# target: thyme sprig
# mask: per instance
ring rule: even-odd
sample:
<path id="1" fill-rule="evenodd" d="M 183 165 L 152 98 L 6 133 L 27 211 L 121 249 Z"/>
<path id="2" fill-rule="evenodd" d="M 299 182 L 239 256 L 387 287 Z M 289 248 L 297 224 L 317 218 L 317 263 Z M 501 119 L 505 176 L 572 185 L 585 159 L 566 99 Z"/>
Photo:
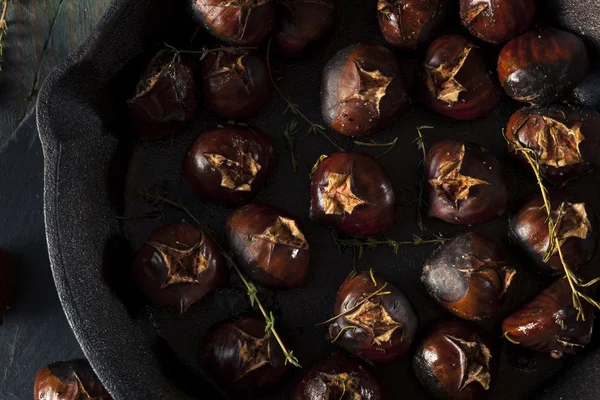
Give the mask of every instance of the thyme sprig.
<path id="1" fill-rule="evenodd" d="M 387 149 L 381 154 L 375 157 L 379 159 L 383 157 L 393 150 L 397 143 L 399 138 L 397 136 L 393 141 L 385 143 L 381 143 L 373 141 L 372 140 L 368 142 L 360 141 L 354 141 L 354 143 L 361 146 L 374 147 L 387 147 Z"/>
<path id="2" fill-rule="evenodd" d="M 316 326 L 321 326 L 331 322 L 341 317 L 346 315 L 359 308 L 363 304 L 368 301 L 372 298 L 381 294 L 383 295 L 384 290 L 387 286 L 387 281 L 377 290 L 363 298 L 363 299 L 355 304 L 350 308 L 343 312 L 327 320 L 317 324 Z"/>
<path id="3" fill-rule="evenodd" d="M 365 250 L 370 249 L 374 249 L 382 245 L 390 246 L 396 254 L 397 254 L 401 246 L 420 246 L 432 244 L 443 244 L 451 239 L 438 235 L 434 235 L 430 237 L 424 238 L 417 235 L 413 235 L 413 239 L 410 241 L 398 241 L 386 238 L 384 239 L 368 238 L 364 239 L 358 238 L 340 238 L 335 235 L 335 239 L 341 248 L 352 248 L 358 250 L 358 258 L 361 258 Z"/>
<path id="4" fill-rule="evenodd" d="M 295 147 L 295 140 L 299 132 L 299 127 L 297 121 L 293 120 L 286 128 L 284 134 L 287 140 L 288 148 L 290 152 L 290 158 L 293 171 L 295 173 L 297 172 L 297 168 L 299 164 L 299 159 Z"/>
<path id="5" fill-rule="evenodd" d="M 422 131 L 424 129 L 434 129 L 434 126 L 421 126 L 417 127 L 417 137 L 414 141 L 418 147 L 422 152 L 423 157 L 421 162 L 422 174 L 417 186 L 418 188 L 418 196 L 415 201 L 416 201 L 416 213 L 417 223 L 421 231 L 425 231 L 425 227 L 423 215 L 424 211 L 427 207 L 427 203 L 424 197 L 425 181 L 425 168 L 427 157 L 427 152 Z"/>
<path id="6" fill-rule="evenodd" d="M 0 15 L 0 72 L 2 71 L 3 53 L 3 46 L 2 41 L 4 37 L 8 34 L 8 26 L 6 21 L 6 17 L 8 9 L 8 0 L 2 0 L 2 12 Z"/>
<path id="7" fill-rule="evenodd" d="M 204 47 L 200 50 L 181 50 L 167 43 L 163 44 L 174 53 L 177 58 L 182 54 L 200 54 L 200 60 L 202 60 L 209 54 L 214 53 L 223 52 L 238 53 L 236 52 L 255 50 L 258 48 L 256 47 L 220 47 L 211 49 Z"/>

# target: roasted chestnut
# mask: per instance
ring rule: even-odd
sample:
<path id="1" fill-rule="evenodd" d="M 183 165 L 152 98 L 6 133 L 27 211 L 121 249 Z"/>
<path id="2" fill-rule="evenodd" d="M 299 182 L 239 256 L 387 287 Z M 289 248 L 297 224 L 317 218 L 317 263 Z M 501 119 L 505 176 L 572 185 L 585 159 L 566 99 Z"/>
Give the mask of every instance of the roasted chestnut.
<path id="1" fill-rule="evenodd" d="M 272 206 L 259 204 L 251 204 L 237 209 L 231 213 L 226 222 L 225 227 L 226 238 L 233 257 L 239 267 L 248 275 L 250 279 L 264 286 L 279 288 L 293 288 L 302 284 L 307 274 L 310 263 L 310 257 L 309 244 L 299 226 L 298 220 L 282 210 Z"/>
<path id="2" fill-rule="evenodd" d="M 34 386 L 34 398 L 37 400 L 111 400 L 112 398 L 97 377 L 89 364 L 86 360 L 73 360 L 75 361 L 60 362 L 54 363 L 44 367 L 39 372 L 36 378 Z"/>
<path id="3" fill-rule="evenodd" d="M 211 237 L 184 223 L 176 223 L 162 226 L 156 229 L 137 253 L 133 266 L 132 275 L 134 283 L 154 304 L 175 307 L 183 312 L 190 306 L 217 288 L 225 279 L 227 275 L 227 268 L 218 246 Z"/>
<path id="4" fill-rule="evenodd" d="M 505 42 L 513 38 L 527 29 L 531 26 L 536 13 L 535 0 L 491 0 L 487 1 L 475 0 L 460 0 L 460 14 L 463 25 L 475 36 L 485 41 L 495 44 Z"/>
<path id="5" fill-rule="evenodd" d="M 255 318 L 247 317 L 235 321 L 218 323 L 209 329 L 203 341 L 202 348 L 202 358 L 205 369 L 215 377 L 225 387 L 240 390 L 260 389 L 274 385 L 281 380 L 288 368 L 285 363 L 286 359 L 274 336 L 266 328 L 265 322 Z"/>
<path id="6" fill-rule="evenodd" d="M 192 145 L 188 151 L 183 166 L 183 177 L 197 196 L 210 199 L 227 204 L 239 205 L 249 203 L 262 188 L 273 170 L 275 161 L 272 141 L 257 128 L 229 126 L 224 128 L 210 129 L 201 134 Z"/>
<path id="7" fill-rule="evenodd" d="M 347 152 L 333 154 L 322 161 L 312 176 L 310 218 L 349 235 L 362 237 L 378 235 L 393 225 L 395 217 L 395 196 L 391 181 L 379 163 L 372 157 L 363 153 Z"/>
<path id="8" fill-rule="evenodd" d="M 378 0 L 377 12 L 380 29 L 386 41 L 393 47 L 403 50 L 412 50 L 432 39 L 440 30 L 448 14 L 449 4 L 448 0 L 408 0 L 404 1 L 390 0 Z"/>
<path id="9" fill-rule="evenodd" d="M 585 77 L 590 67 L 589 54 L 583 41 L 572 33 L 548 27 L 537 27 L 513 39 L 504 46 L 499 55 L 497 68 L 499 80 L 507 94 L 515 100 L 526 102 L 536 105 L 543 105 L 554 101 L 565 95 L 578 85 Z"/>
<path id="10" fill-rule="evenodd" d="M 446 243 L 434 253 L 426 263 L 423 272 L 422 280 L 429 295 L 433 298 L 443 307 L 453 314 L 461 318 L 469 320 L 480 320 L 493 316 L 501 306 L 504 295 L 508 289 L 515 274 L 515 270 L 506 264 L 502 248 L 496 241 L 481 233 L 471 232 L 457 237 Z"/>
<path id="11" fill-rule="evenodd" d="M 333 16 L 334 4 L 333 0 L 277 0 L 276 5 L 276 14 L 277 16 L 273 34 L 273 45 L 278 52 L 288 57 L 299 57 L 306 47 L 306 46 L 320 39 L 331 27 L 333 23 Z"/>
<path id="12" fill-rule="evenodd" d="M 271 98 L 272 86 L 265 57 L 253 51 L 228 49 L 209 52 L 201 63 L 201 67 L 203 79 L 203 93 L 209 107 L 221 117 L 226 118 L 238 118 L 252 116 Z"/>
<path id="13" fill-rule="evenodd" d="M 128 100 L 131 127 L 136 135 L 143 139 L 157 139 L 174 134 L 182 129 L 194 118 L 196 107 L 196 86 L 192 70 L 186 62 L 181 59 L 180 55 L 168 50 L 161 50 L 154 57 L 144 71 L 136 87 L 134 97 Z"/>
<path id="14" fill-rule="evenodd" d="M 440 322 L 432 328 L 416 352 L 413 359 L 413 368 L 418 379 L 426 390 L 437 399 L 475 400 L 482 399 L 490 388 L 495 377 L 495 361 L 496 353 L 495 344 L 487 333 L 474 324 L 458 321 Z"/>
<path id="15" fill-rule="evenodd" d="M 598 239 L 598 225 L 594 211 L 589 205 L 583 202 L 578 202 L 561 193 L 552 193 L 549 200 L 551 205 L 553 221 L 558 221 L 554 229 L 554 235 L 559 241 L 561 250 L 564 260 L 571 270 L 577 270 L 587 265 L 594 255 Z M 541 194 L 535 194 L 529 198 L 519 210 L 516 215 L 511 218 L 510 225 L 511 234 L 534 262 L 535 266 L 545 274 L 553 276 L 563 274 L 564 270 L 556 245 L 550 246 L 549 227 L 548 215 Z"/>
<path id="16" fill-rule="evenodd" d="M 462 143 L 446 140 L 437 143 L 429 150 L 425 167 L 429 209 L 429 215 L 453 224 L 468 225 L 481 224 L 494 219 L 502 214 L 507 206 L 508 194 L 506 179 L 503 169 L 496 157 L 478 145 L 470 143 Z"/>
<path id="17" fill-rule="evenodd" d="M 582 348 L 590 342 L 592 335 L 594 316 L 593 308 L 586 300 L 581 300 L 583 319 L 573 305 L 572 290 L 566 278 L 559 278 L 530 302 L 510 315 L 503 321 L 502 326 L 505 337 L 512 342 L 526 348 L 542 352 L 549 352 L 553 358 L 560 358 L 565 354 L 574 354 L 577 348 Z M 584 287 L 583 291 L 589 294 L 589 290 Z"/>
<path id="18" fill-rule="evenodd" d="M 215 37 L 232 44 L 250 46 L 255 46 L 259 44 L 268 36 L 272 29 L 274 14 L 274 5 L 272 0 L 188 0 L 190 4 L 192 15 L 197 22 L 203 25 L 205 29 Z"/>
<path id="19" fill-rule="evenodd" d="M 531 107 L 522 109 L 513 114 L 508 124 L 506 135 L 509 142 L 509 147 L 517 157 L 530 167 L 521 151 L 515 151 L 516 147 L 524 147 L 533 151 L 537 156 L 537 161 L 541 168 L 541 172 L 546 179 L 556 185 L 562 185 L 567 181 L 585 174 L 600 165 L 600 113 L 594 110 L 563 105 L 553 105 L 542 107 Z"/>
<path id="20" fill-rule="evenodd" d="M 10 305 L 14 296 L 15 278 L 15 268 L 13 263 L 6 253 L 0 250 L 0 326 L 2 323 L 3 315 Z"/>
<path id="21" fill-rule="evenodd" d="M 341 50 L 330 59 L 323 72 L 321 90 L 321 108 L 324 119 L 331 129 L 341 134 L 349 136 L 356 136 L 365 135 L 382 128 L 397 118 L 410 104 L 410 98 L 407 89 L 402 69 L 395 56 L 390 50 L 382 46 L 363 44 L 356 44 Z"/>
<path id="22" fill-rule="evenodd" d="M 482 50 L 472 41 L 463 35 L 444 35 L 436 39 L 427 50 L 423 64 L 424 68 L 417 94 L 418 99 L 433 110 L 443 115 L 459 120 L 470 120 L 484 117 L 492 111 L 500 99 L 501 89 L 493 75 L 492 68 L 488 66 L 484 58 Z"/>
<path id="23" fill-rule="evenodd" d="M 386 396 L 382 388 L 373 374 L 363 366 L 355 362 L 350 360 L 338 353 L 328 359 L 317 363 L 302 379 L 298 384 L 291 396 L 290 400 L 321 400 L 325 399 L 348 400 L 385 400 Z"/>
<path id="24" fill-rule="evenodd" d="M 329 335 L 332 341 L 358 357 L 380 363 L 391 363 L 399 359 L 407 353 L 414 338 L 418 324 L 417 317 L 408 299 L 397 287 L 372 273 L 361 273 L 345 281 L 339 290 L 334 309 L 335 318 L 329 326 Z"/>

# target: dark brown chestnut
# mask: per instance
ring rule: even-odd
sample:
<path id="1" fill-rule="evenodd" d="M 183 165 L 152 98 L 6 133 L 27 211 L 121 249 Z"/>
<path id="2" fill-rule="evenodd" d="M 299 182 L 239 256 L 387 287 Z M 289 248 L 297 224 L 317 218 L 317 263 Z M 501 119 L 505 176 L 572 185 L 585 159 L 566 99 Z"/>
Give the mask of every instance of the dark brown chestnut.
<path id="1" fill-rule="evenodd" d="M 524 147 L 531 150 L 535 153 L 543 175 L 547 180 L 556 185 L 561 185 L 569 180 L 580 176 L 600 166 L 600 113 L 594 110 L 564 105 L 552 105 L 541 107 L 531 107 L 522 109 L 513 114 L 508 124 L 506 133 L 510 150 L 529 167 L 529 165 L 521 151 L 515 151 L 515 147 Z"/>
<path id="2" fill-rule="evenodd" d="M 85 360 L 73 360 L 75 361 L 60 362 L 54 363 L 44 367 L 39 371 L 34 384 L 34 398 L 37 400 L 111 400 L 112 398 L 95 374 L 88 362 Z"/>
<path id="3" fill-rule="evenodd" d="M 153 58 L 144 71 L 136 87 L 134 97 L 128 100 L 130 121 L 134 133 L 140 138 L 152 140 L 171 135 L 181 130 L 194 118 L 196 107 L 196 100 L 197 92 L 193 72 L 187 63 L 181 59 L 180 55 L 168 50 L 161 50 Z"/>
<path id="4" fill-rule="evenodd" d="M 565 354 L 574 354 L 577 348 L 582 348 L 590 342 L 592 336 L 594 316 L 593 308 L 587 301 L 581 300 L 583 316 L 578 318 L 578 312 L 573 306 L 572 290 L 566 278 L 559 278 L 530 302 L 511 314 L 503 321 L 502 326 L 505 337 L 512 342 L 526 348 L 542 352 L 549 352 L 553 358 L 560 358 Z M 584 293 L 590 291 L 585 288 Z"/>
<path id="5" fill-rule="evenodd" d="M 193 227 L 184 223 L 162 225 L 152 233 L 148 240 L 139 250 L 134 261 L 132 273 L 133 280 L 136 285 L 154 304 L 174 307 L 183 312 L 190 306 L 217 288 L 225 279 L 228 273 L 226 265 L 218 247 L 212 238 Z"/>
<path id="6" fill-rule="evenodd" d="M 432 39 L 440 30 L 448 14 L 449 4 L 449 0 L 406 0 L 402 1 L 394 0 L 378 0 L 377 12 L 380 29 L 386 41 L 393 47 L 403 50 L 412 50 Z"/>
<path id="7" fill-rule="evenodd" d="M 459 120 L 472 120 L 486 116 L 492 111 L 500 99 L 501 89 L 493 74 L 492 69 L 485 61 L 482 49 L 467 37 L 455 34 L 442 36 L 438 38 L 428 47 L 423 64 L 424 69 L 420 82 L 417 98 L 431 109 L 443 115 Z"/>
<path id="8" fill-rule="evenodd" d="M 226 222 L 225 227 L 226 238 L 233 257 L 239 267 L 248 275 L 250 279 L 264 286 L 279 288 L 293 288 L 302 284 L 307 274 L 310 263 L 310 257 L 309 244 L 299 226 L 298 220 L 277 207 L 259 204 L 251 204 L 237 209 L 231 213 Z"/>
<path id="9" fill-rule="evenodd" d="M 250 317 L 246 317 L 235 321 L 218 323 L 209 329 L 203 341 L 202 348 L 202 358 L 205 369 L 215 377 L 225 387 L 240 390 L 262 389 L 279 383 L 288 369 L 285 363 L 285 357 L 274 336 L 265 331 L 265 321 Z"/>
<path id="10" fill-rule="evenodd" d="M 407 297 L 394 285 L 371 273 L 361 273 L 343 282 L 339 290 L 334 309 L 334 315 L 338 317 L 332 321 L 329 327 L 329 336 L 333 342 L 360 358 L 380 363 L 391 363 L 396 361 L 407 353 L 414 339 L 418 324 L 417 317 Z"/>
<path id="11" fill-rule="evenodd" d="M 460 321 L 450 321 L 436 324 L 430 331 L 416 352 L 413 359 L 413 368 L 417 377 L 425 389 L 438 400 L 478 400 L 483 398 L 492 385 L 495 375 L 495 360 L 496 354 L 495 343 L 488 334 L 476 325 Z"/>
<path id="12" fill-rule="evenodd" d="M 242 50 L 228 49 L 208 53 L 201 63 L 201 67 L 203 79 L 203 93 L 208 106 L 222 118 L 238 118 L 252 116 L 271 98 L 272 86 L 265 57 L 257 52 Z"/>
<path id="13" fill-rule="evenodd" d="M 378 235 L 393 225 L 395 217 L 395 194 L 390 179 L 379 163 L 372 157 L 363 153 L 347 152 L 333 154 L 322 161 L 312 176 L 310 218 L 348 235 L 361 237 Z"/>
<path id="14" fill-rule="evenodd" d="M 3 315 L 10 306 L 14 296 L 15 280 L 15 269 L 14 264 L 7 254 L 0 250 L 0 325 L 2 325 Z"/>
<path id="15" fill-rule="evenodd" d="M 495 156 L 478 145 L 470 143 L 461 143 L 447 140 L 436 143 L 428 152 L 425 170 L 426 176 L 429 210 L 429 215 L 453 224 L 468 225 L 481 224 L 494 219 L 502 214 L 507 206 L 508 198 L 508 192 L 506 179 L 502 166 Z"/>
<path id="16" fill-rule="evenodd" d="M 200 197 L 214 200 L 225 204 L 238 205 L 249 203 L 263 187 L 273 170 L 275 162 L 274 150 L 272 142 L 266 135 L 256 128 L 246 127 L 229 126 L 224 128 L 209 129 L 201 134 L 188 150 L 183 166 L 183 174 L 184 178 L 195 194 Z"/>
<path id="17" fill-rule="evenodd" d="M 477 0 L 460 0 L 460 14 L 463 25 L 475 36 L 482 40 L 496 44 L 506 42 L 531 27 L 536 13 L 535 0 L 489 0 L 485 1 Z"/>
<path id="18" fill-rule="evenodd" d="M 341 50 L 330 59 L 323 72 L 321 90 L 321 108 L 324 119 L 331 129 L 343 135 L 352 136 L 366 135 L 382 128 L 394 120 L 405 110 L 410 106 L 410 98 L 407 89 L 402 69 L 395 56 L 390 50 L 382 46 L 363 44 L 356 44 Z"/>
<path id="19" fill-rule="evenodd" d="M 509 96 L 516 100 L 537 105 L 542 105 L 550 103 L 566 95 L 584 79 L 590 67 L 589 54 L 583 41 L 572 33 L 548 27 L 536 27 L 513 39 L 504 46 L 499 55 L 497 68 L 499 80 L 505 91 Z"/>
<path id="20" fill-rule="evenodd" d="M 427 291 L 440 305 L 453 314 L 461 318 L 469 320 L 479 320 L 491 317 L 497 312 L 516 272 L 513 268 L 507 266 L 502 248 L 495 240 L 481 233 L 471 232 L 457 237 L 446 243 L 434 253 L 426 263 L 423 272 L 422 280 Z"/>
<path id="21" fill-rule="evenodd" d="M 275 8 L 272 0 L 188 0 L 190 4 L 192 15 L 197 22 L 203 25 L 206 30 L 214 36 L 226 42 L 238 45 L 255 46 L 261 43 L 269 34 L 272 28 Z"/>
<path id="22" fill-rule="evenodd" d="M 314 365 L 298 384 L 291 396 L 290 400 L 321 400 L 325 399 L 346 400 L 385 400 L 387 397 L 383 389 L 372 372 L 371 372 L 361 365 L 348 359 L 337 352 L 331 357 Z"/>

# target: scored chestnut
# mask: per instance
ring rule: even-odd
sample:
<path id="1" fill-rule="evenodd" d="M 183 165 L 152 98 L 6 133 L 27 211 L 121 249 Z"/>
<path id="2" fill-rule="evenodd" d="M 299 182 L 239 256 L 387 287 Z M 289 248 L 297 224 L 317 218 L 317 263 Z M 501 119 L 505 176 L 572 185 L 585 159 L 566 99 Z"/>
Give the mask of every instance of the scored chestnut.
<path id="1" fill-rule="evenodd" d="M 135 284 L 154 304 L 174 307 L 183 312 L 190 306 L 208 294 L 214 291 L 225 279 L 228 272 L 222 255 L 218 246 L 211 237 L 184 223 L 162 225 L 152 233 L 145 244 L 138 251 L 133 264 L 132 275 Z"/>
<path id="2" fill-rule="evenodd" d="M 417 96 L 420 101 L 436 112 L 458 120 L 472 120 L 486 116 L 492 111 L 500 99 L 501 89 L 493 75 L 492 68 L 488 66 L 484 58 L 482 49 L 465 36 L 454 34 L 439 37 L 428 47 L 423 64 L 424 67 Z"/>
<path id="3" fill-rule="evenodd" d="M 495 344 L 487 333 L 474 324 L 460 321 L 450 321 L 439 323 L 432 327 L 413 357 L 413 368 L 419 381 L 428 392 L 437 399 L 476 400 L 483 399 L 495 379 L 496 364 L 495 360 L 496 354 Z"/>
<path id="4" fill-rule="evenodd" d="M 499 243 L 484 234 L 471 232 L 457 237 L 446 243 L 429 258 L 425 265 L 422 280 L 429 295 L 448 311 L 461 318 L 469 320 L 479 320 L 491 317 L 497 312 L 516 272 L 513 268 L 506 265 L 503 251 Z"/>
<path id="5" fill-rule="evenodd" d="M 586 300 L 581 300 L 583 319 L 573 305 L 572 290 L 566 278 L 559 278 L 530 302 L 508 316 L 502 323 L 502 329 L 506 338 L 510 341 L 523 347 L 537 351 L 550 353 L 553 358 L 560 358 L 565 354 L 574 354 L 577 348 L 582 348 L 590 342 L 592 336 L 594 316 L 593 308 Z M 590 294 L 588 288 L 584 288 L 584 293 Z"/>
<path id="6" fill-rule="evenodd" d="M 345 281 L 340 287 L 334 308 L 334 313 L 336 317 L 329 326 L 329 336 L 333 342 L 360 358 L 380 363 L 391 363 L 396 361 L 407 353 L 415 336 L 418 324 L 417 317 L 408 299 L 397 287 L 372 273 L 361 273 Z"/>
<path id="7" fill-rule="evenodd" d="M 473 35 L 485 41 L 496 44 L 506 42 L 531 27 L 536 13 L 535 0 L 491 0 L 487 1 L 475 0 L 460 0 L 460 15 L 462 23 Z"/>
<path id="8" fill-rule="evenodd" d="M 408 93 L 402 69 L 395 56 L 389 49 L 378 45 L 354 44 L 340 51 L 331 58 L 325 67 L 322 78 L 321 91 L 321 107 L 323 118 L 330 128 L 341 134 L 349 136 L 359 136 L 369 134 L 386 126 L 398 117 L 402 111 L 406 110 L 410 105 L 410 97 Z"/>
<path id="9" fill-rule="evenodd" d="M 192 69 L 179 55 L 169 50 L 160 50 L 152 59 L 145 69 L 136 87 L 134 97 L 127 101 L 129 107 L 130 123 L 135 134 L 140 138 L 150 140 L 157 139 L 174 134 L 182 129 L 194 118 L 196 107 L 196 98 L 197 92 Z"/>
<path id="10" fill-rule="evenodd" d="M 290 400 L 321 400 L 325 399 L 348 400 L 383 400 L 387 398 L 383 389 L 372 372 L 356 362 L 352 361 L 338 353 L 336 353 L 328 359 L 320 362 L 313 366 L 310 371 L 306 374 L 298 384 L 291 396 Z"/>
<path id="11" fill-rule="evenodd" d="M 44 367 L 38 372 L 34 386 L 34 398 L 37 400 L 111 400 L 112 398 L 106 390 L 86 360 L 74 360 L 65 362 L 57 362 Z"/>
<path id="12" fill-rule="evenodd" d="M 504 46 L 499 55 L 497 68 L 499 80 L 505 91 L 509 96 L 516 100 L 537 105 L 542 105 L 550 103 L 564 96 L 578 85 L 584 78 L 589 70 L 590 64 L 588 51 L 583 41 L 577 36 L 572 33 L 548 27 L 536 27 L 513 39 Z"/>
<path id="13" fill-rule="evenodd" d="M 276 207 L 260 204 L 251 204 L 237 209 L 232 212 L 225 223 L 225 235 L 233 257 L 239 267 L 248 275 L 250 279 L 264 286 L 276 288 L 293 288 L 302 284 L 307 274 L 310 263 L 310 257 L 309 244 L 299 226 L 298 220 L 282 210 Z"/>
<path id="14" fill-rule="evenodd" d="M 448 140 L 437 143 L 429 150 L 425 167 L 429 210 L 429 215 L 453 224 L 468 225 L 481 224 L 494 219 L 503 213 L 508 203 L 508 192 L 506 179 L 502 166 L 495 156 L 478 145 L 470 143 L 463 143 Z"/>
<path id="15" fill-rule="evenodd" d="M 200 64 L 203 78 L 203 93 L 209 107 L 221 117 L 226 118 L 238 118 L 252 116 L 271 98 L 272 86 L 265 57 L 255 51 L 237 50 L 233 48 L 209 52 Z"/>
<path id="16" fill-rule="evenodd" d="M 215 377 L 225 387 L 240 390 L 262 389 L 279 383 L 288 369 L 285 356 L 272 333 L 265 330 L 266 326 L 265 321 L 250 317 L 246 317 L 234 321 L 218 323 L 209 329 L 203 341 L 201 355 L 205 369 Z"/>
<path id="17" fill-rule="evenodd" d="M 7 254 L 0 249 L 0 325 L 2 325 L 3 315 L 8 309 L 14 297 L 15 279 L 15 269 L 14 264 Z"/>
<path id="18" fill-rule="evenodd" d="M 361 237 L 378 235 L 393 225 L 395 217 L 395 194 L 390 179 L 379 163 L 368 154 L 353 152 L 333 153 L 322 161 L 313 174 L 311 186 L 311 195 L 310 218 L 346 234 Z"/>
<path id="19" fill-rule="evenodd" d="M 600 113 L 592 109 L 563 105 L 552 105 L 550 106 L 524 108 L 513 114 L 508 124 L 506 134 L 509 143 L 509 147 L 516 156 L 528 165 L 526 158 L 517 148 L 524 147 L 533 151 L 536 155 L 543 176 L 552 183 L 559 186 L 570 180 L 578 177 L 600 166 Z"/>

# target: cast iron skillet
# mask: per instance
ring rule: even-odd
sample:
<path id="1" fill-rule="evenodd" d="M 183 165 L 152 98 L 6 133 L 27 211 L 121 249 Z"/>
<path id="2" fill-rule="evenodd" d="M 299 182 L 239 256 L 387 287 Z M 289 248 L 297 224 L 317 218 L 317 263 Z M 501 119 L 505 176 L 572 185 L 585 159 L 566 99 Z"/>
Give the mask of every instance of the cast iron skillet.
<path id="1" fill-rule="evenodd" d="M 160 217 L 122 220 L 118 216 L 138 217 L 157 209 L 138 198 L 135 193 L 143 186 L 183 201 L 222 239 L 222 225 L 230 209 L 197 200 L 182 182 L 179 169 L 186 149 L 202 129 L 224 123 L 207 111 L 200 112 L 196 123 L 170 141 L 140 143 L 133 141 L 124 117 L 124 103 L 136 81 L 144 55 L 165 41 L 185 49 L 195 28 L 185 11 L 183 1 L 163 0 L 116 0 L 86 43 L 51 73 L 40 94 L 38 104 L 38 125 L 45 153 L 45 209 L 47 238 L 54 278 L 67 317 L 87 357 L 116 400 L 229 398 L 205 373 L 196 357 L 203 335 L 212 323 L 252 311 L 237 279 L 183 314 L 143 304 L 129 282 L 128 273 L 133 253 L 159 224 L 181 220 L 185 216 L 166 207 Z M 306 368 L 337 350 L 325 338 L 326 328 L 314 325 L 330 317 L 336 292 L 352 267 L 352 253 L 339 251 L 329 231 L 308 219 L 309 169 L 319 156 L 336 150 L 320 136 L 299 136 L 297 143 L 301 164 L 297 174 L 293 175 L 282 130 L 295 117 L 284 113 L 286 104 L 276 97 L 257 116 L 244 122 L 258 126 L 275 140 L 280 159 L 274 177 L 256 201 L 277 205 L 300 217 L 316 256 L 304 287 L 284 292 L 261 291 L 264 300 L 276 314 L 278 327 Z M 530 176 L 509 160 L 501 132 L 512 112 L 520 106 L 505 98 L 491 116 L 480 121 L 458 122 L 440 116 L 417 105 L 393 126 L 373 137 L 383 142 L 399 137 L 397 148 L 381 160 L 403 202 L 409 202 L 419 176 L 420 153 L 413 143 L 419 125 L 431 125 L 436 128 L 425 132 L 427 146 L 446 138 L 479 142 L 501 158 L 509 168 L 512 210 L 536 188 Z M 593 383 L 600 377 L 599 333 L 592 344 L 576 358 L 560 362 L 503 342 L 500 373 L 490 399 L 546 398 L 598 399 L 600 391 Z M 337 3 L 336 26 L 329 38 L 306 54 L 300 63 L 271 58 L 282 88 L 312 120 L 321 121 L 318 98 L 320 74 L 325 63 L 337 50 L 356 42 L 382 43 L 374 14 L 375 0 Z M 388 247 L 370 251 L 357 263 L 360 269 L 372 268 L 400 287 L 417 308 L 421 330 L 437 320 L 451 318 L 428 297 L 418 281 L 423 263 L 434 247 L 402 248 L 397 256 Z M 530 272 L 527 259 L 506 240 L 507 217 L 473 228 L 501 239 L 510 247 L 520 274 L 499 316 L 484 326 L 497 334 L 502 317 L 548 284 L 548 280 Z M 578 33 L 597 33 L 587 41 L 596 52 L 600 49 L 598 1 L 559 0 L 540 3 L 540 10 L 559 17 L 561 25 Z M 393 399 L 428 399 L 411 372 L 409 357 L 398 364 L 373 368 Z M 397 223 L 387 236 L 404 240 L 419 232 L 413 206 L 399 207 Z M 587 202 L 600 206 L 600 192 L 595 189 L 600 174 L 592 174 L 571 184 L 568 190 Z M 295 369 L 286 384 L 260 398 L 285 399 L 304 372 Z M 452 236 L 470 229 L 428 220 L 427 232 Z M 400 56 L 410 83 L 414 82 L 421 53 Z M 591 90 L 578 90 L 578 98 L 592 104 L 600 99 L 592 76 Z M 346 149 L 360 149 L 349 140 L 333 136 Z M 195 47 L 210 39 L 200 34 L 196 40 Z M 556 373 L 565 364 L 575 364 Z M 376 155 L 377 148 L 365 150 Z"/>

